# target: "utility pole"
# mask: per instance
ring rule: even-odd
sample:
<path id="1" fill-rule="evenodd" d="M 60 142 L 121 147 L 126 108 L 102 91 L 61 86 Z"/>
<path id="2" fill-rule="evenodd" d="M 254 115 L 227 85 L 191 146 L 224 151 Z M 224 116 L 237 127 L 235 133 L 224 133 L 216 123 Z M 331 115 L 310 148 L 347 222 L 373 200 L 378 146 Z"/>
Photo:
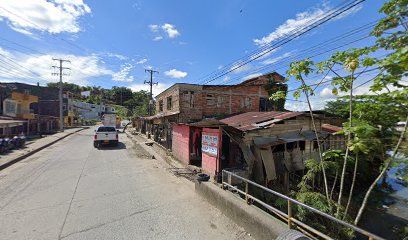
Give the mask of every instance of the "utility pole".
<path id="1" fill-rule="evenodd" d="M 60 130 L 61 132 L 64 131 L 64 127 L 63 110 L 63 83 L 62 79 L 63 75 L 63 70 L 65 69 L 69 69 L 71 68 L 64 67 L 62 66 L 64 62 L 72 63 L 68 60 L 55 58 L 53 58 L 53 61 L 59 61 L 59 66 L 52 66 L 53 68 L 57 68 L 59 69 L 59 73 L 54 73 L 54 75 L 59 75 L 60 79 L 59 84 L 59 107 L 60 125 Z"/>
<path id="2" fill-rule="evenodd" d="M 145 72 L 149 72 L 150 74 L 150 81 L 144 81 L 144 84 L 149 84 L 150 86 L 150 93 L 149 110 L 149 116 L 151 116 L 153 111 L 152 110 L 153 101 L 152 94 L 152 86 L 155 85 L 153 84 L 158 85 L 158 82 L 153 83 L 153 73 L 159 73 L 159 72 L 152 69 L 145 69 Z"/>

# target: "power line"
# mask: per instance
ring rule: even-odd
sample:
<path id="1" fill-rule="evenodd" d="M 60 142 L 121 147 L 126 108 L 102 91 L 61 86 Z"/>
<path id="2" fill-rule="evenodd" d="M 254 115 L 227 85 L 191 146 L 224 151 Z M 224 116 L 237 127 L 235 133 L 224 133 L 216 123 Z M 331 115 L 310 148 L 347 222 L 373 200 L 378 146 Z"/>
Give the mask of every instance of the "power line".
<path id="1" fill-rule="evenodd" d="M 274 44 L 275 44 L 275 42 L 271 42 L 267 44 L 266 44 L 262 47 L 261 48 L 251 52 L 252 53 L 248 54 L 241 58 L 223 67 L 223 69 L 229 69 L 238 63 L 239 63 L 244 59 L 252 58 L 252 57 L 257 55 L 260 53 L 262 53 Z M 299 30 L 300 27 L 298 27 L 290 31 L 286 34 L 277 38 L 277 42 L 278 42 L 283 39 L 287 36 L 292 33 L 294 33 Z M 217 74 L 217 72 L 223 72 L 221 71 L 216 70 L 211 73 L 206 75 L 206 76 L 202 78 L 200 78 L 199 82 L 202 79 L 206 80 L 205 79 Z M 333 8 L 334 9 L 338 8 L 342 5 L 348 2 L 350 0 L 347 0 Z M 315 19 L 311 19 L 305 23 L 304 26 L 308 25 L 309 24 L 313 21 L 315 20 Z M 323 16 L 327 13 L 324 13 L 317 16 L 316 19 L 322 16 Z"/>
<path id="2" fill-rule="evenodd" d="M 42 31 L 47 32 L 49 32 L 48 29 L 33 22 L 18 14 L 14 13 L 14 12 L 9 10 L 5 8 L 0 6 L 0 8 L 13 15 L 36 27 Z M 81 47 L 76 44 L 66 40 L 67 39 L 56 37 L 55 35 L 51 34 L 50 36 L 65 43 L 75 47 L 81 51 L 83 51 L 90 52 L 85 49 Z"/>
<path id="3" fill-rule="evenodd" d="M 309 25 L 304 26 L 299 30 L 293 34 L 290 34 L 289 36 L 282 39 L 275 43 L 269 48 L 266 50 L 257 51 L 260 52 L 255 56 L 250 57 L 249 60 L 241 60 L 241 63 L 235 64 L 235 66 L 226 71 L 221 71 L 213 77 L 207 80 L 202 84 L 206 84 L 215 80 L 229 73 L 234 71 L 247 64 L 261 57 L 275 49 L 287 43 L 308 32 L 318 27 L 324 23 L 336 17 L 361 3 L 366 0 L 357 0 L 343 7 L 339 10 L 335 10 L 331 13 L 320 19 L 318 19 L 313 23 Z"/>

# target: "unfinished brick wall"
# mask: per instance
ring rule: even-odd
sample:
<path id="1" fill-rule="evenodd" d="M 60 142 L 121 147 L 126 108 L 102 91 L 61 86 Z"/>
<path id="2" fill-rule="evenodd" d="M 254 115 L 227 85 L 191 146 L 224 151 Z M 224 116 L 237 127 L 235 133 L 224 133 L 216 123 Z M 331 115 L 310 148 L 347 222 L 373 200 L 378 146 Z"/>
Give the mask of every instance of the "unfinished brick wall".
<path id="1" fill-rule="evenodd" d="M 190 120 L 201 120 L 203 116 L 202 115 L 202 109 L 203 103 L 201 90 L 197 89 L 190 89 L 180 88 L 179 101 L 181 115 L 180 113 L 180 120 L 183 122 L 187 122 Z"/>
<path id="2" fill-rule="evenodd" d="M 179 93 L 178 88 L 172 88 L 174 89 L 169 89 L 169 91 L 165 90 L 168 92 L 164 92 L 156 98 L 156 113 L 165 112 L 163 113 L 179 111 L 180 110 L 179 101 Z M 170 96 L 171 98 L 171 109 L 168 109 L 168 102 Z M 160 111 L 160 101 L 163 101 L 163 111 Z"/>
<path id="3" fill-rule="evenodd" d="M 185 125 L 174 124 L 173 127 L 172 152 L 174 156 L 185 164 L 188 165 L 190 160 L 189 152 L 190 132 L 190 127 Z"/>
<path id="4" fill-rule="evenodd" d="M 236 85 L 199 85 L 179 83 L 172 86 L 156 97 L 156 113 L 164 112 L 163 113 L 180 111 L 178 122 L 183 122 L 198 121 L 206 117 L 220 117 L 233 114 L 246 112 L 261 111 L 260 105 L 261 99 L 264 101 L 262 111 L 271 110 L 283 110 L 284 100 L 278 106 L 270 107 L 269 97 L 270 93 L 267 90 L 275 87 L 271 85 L 271 81 L 277 83 L 283 82 L 284 78 L 280 75 L 276 73 L 272 73 L 267 75 L 262 76 L 248 80 Z M 172 109 L 167 109 L 169 96 L 172 102 Z M 160 111 L 160 104 L 162 100 L 163 111 Z M 269 104 L 267 108 L 263 107 L 267 104 Z"/>
<path id="5" fill-rule="evenodd" d="M 204 86 L 203 88 L 204 90 L 202 95 L 203 101 L 203 116 L 209 116 L 226 115 L 238 113 L 255 111 L 259 111 L 260 107 L 260 101 L 261 97 L 268 98 L 268 93 L 264 86 L 254 85 L 245 85 L 243 86 L 237 85 L 233 86 Z"/>

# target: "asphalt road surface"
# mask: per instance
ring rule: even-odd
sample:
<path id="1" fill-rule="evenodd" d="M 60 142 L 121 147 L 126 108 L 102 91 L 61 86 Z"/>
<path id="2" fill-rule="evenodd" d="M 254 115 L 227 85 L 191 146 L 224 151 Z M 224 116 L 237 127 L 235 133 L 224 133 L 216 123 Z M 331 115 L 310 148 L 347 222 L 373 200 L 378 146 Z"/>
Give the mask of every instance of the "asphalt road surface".
<path id="1" fill-rule="evenodd" d="M 0 239 L 42 239 L 202 239 L 252 239 L 246 232 L 212 206 L 195 194 L 193 182 L 174 176 L 166 169 L 168 165 L 158 160 L 150 159 L 140 146 L 131 142 L 124 134 L 120 135 L 121 144 L 116 148 L 95 149 L 92 144 L 93 128 L 75 134 L 36 154 L 0 172 Z"/>

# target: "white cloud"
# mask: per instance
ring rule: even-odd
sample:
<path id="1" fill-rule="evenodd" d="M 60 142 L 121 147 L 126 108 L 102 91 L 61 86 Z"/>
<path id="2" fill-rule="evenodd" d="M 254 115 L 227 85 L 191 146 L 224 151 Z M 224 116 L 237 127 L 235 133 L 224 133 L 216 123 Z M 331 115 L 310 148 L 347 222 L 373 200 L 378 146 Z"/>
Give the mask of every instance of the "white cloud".
<path id="1" fill-rule="evenodd" d="M 163 39 L 163 37 L 161 36 L 155 36 L 157 37 L 153 38 L 153 41 L 159 41 Z"/>
<path id="2" fill-rule="evenodd" d="M 256 54 L 252 55 L 250 59 L 253 60 L 255 59 L 260 60 L 264 59 L 271 55 L 273 53 L 280 49 L 281 48 L 276 48 L 274 49 L 266 49 Z"/>
<path id="3" fill-rule="evenodd" d="M 240 62 L 236 64 L 231 67 L 230 70 L 231 71 L 236 74 L 248 71 L 252 69 L 252 66 L 250 64 L 246 64 L 241 66 L 240 65 L 244 63 Z"/>
<path id="4" fill-rule="evenodd" d="M 338 20 L 348 16 L 353 15 L 359 11 L 363 8 L 363 4 L 358 4 L 360 5 L 357 5 L 347 11 L 342 13 L 336 17 L 332 19 L 334 20 Z"/>
<path id="5" fill-rule="evenodd" d="M 53 34 L 65 32 L 74 33 L 81 31 L 78 20 L 81 16 L 91 13 L 91 9 L 81 0 L 77 0 L 73 1 L 69 0 L 56 0 L 50 1 L 44 0 L 28 1 L 0 0 L 0 20 L 6 20 L 8 25 L 14 30 L 24 34 L 32 35 L 32 30 L 45 31 Z"/>
<path id="6" fill-rule="evenodd" d="M 223 82 L 228 82 L 231 78 L 229 76 L 225 76 L 223 79 Z"/>
<path id="7" fill-rule="evenodd" d="M 334 97 L 336 96 L 332 93 L 332 89 L 327 87 L 324 88 L 320 91 L 319 96 L 324 97 L 322 98 Z"/>
<path id="8" fill-rule="evenodd" d="M 113 81 L 128 82 L 132 82 L 134 79 L 134 77 L 129 75 L 130 71 L 135 67 L 131 64 L 129 63 L 125 63 L 127 64 L 122 65 L 120 71 L 117 72 L 112 74 L 112 79 Z"/>
<path id="9" fill-rule="evenodd" d="M 128 59 L 129 58 L 125 56 L 120 54 L 110 53 L 105 54 L 110 57 L 113 57 L 123 61 Z"/>
<path id="10" fill-rule="evenodd" d="M 168 36 L 170 38 L 175 38 L 179 36 L 180 34 L 178 30 L 176 29 L 175 25 L 169 24 L 170 23 L 166 23 L 162 25 L 155 24 L 151 24 L 148 26 L 151 32 L 158 34 L 161 29 L 160 35 L 156 36 L 151 40 L 155 41 L 159 41 L 163 39 L 163 34 Z M 181 45 L 187 44 L 184 42 L 179 42 L 180 46 Z"/>
<path id="11" fill-rule="evenodd" d="M 273 64 L 281 60 L 291 56 L 292 54 L 292 52 L 287 52 L 277 57 L 273 58 L 266 59 L 266 60 L 262 62 L 262 64 L 267 65 Z"/>
<path id="12" fill-rule="evenodd" d="M 180 35 L 180 34 L 177 29 L 176 29 L 174 25 L 167 23 L 166 23 L 160 27 L 162 27 L 162 28 L 167 34 L 169 38 L 174 38 Z"/>
<path id="13" fill-rule="evenodd" d="M 149 60 L 145 58 L 143 59 L 142 59 L 136 62 L 136 64 L 143 64 L 147 62 Z"/>
<path id="14" fill-rule="evenodd" d="M 243 81 L 247 80 L 261 76 L 263 75 L 260 73 L 253 73 L 255 74 L 251 74 L 246 76 L 241 79 Z"/>
<path id="15" fill-rule="evenodd" d="M 163 83 L 158 83 L 158 85 L 153 85 L 152 92 L 153 96 L 155 96 L 159 94 L 168 88 L 170 85 Z M 147 84 L 134 84 L 129 86 L 129 88 L 133 91 L 139 91 L 143 90 L 146 91 L 150 91 L 150 86 Z"/>
<path id="16" fill-rule="evenodd" d="M 159 25 L 153 24 L 152 24 L 148 26 L 151 32 L 158 32 L 159 29 Z"/>
<path id="17" fill-rule="evenodd" d="M 111 76 L 114 72 L 104 67 L 100 58 L 96 55 L 83 56 L 60 54 L 56 53 L 44 55 L 30 55 L 30 56 L 18 54 L 0 49 L 0 53 L 6 56 L 8 59 L 2 56 L 0 56 L 1 61 L 6 61 L 15 67 L 10 67 L 10 71 L 0 71 L 0 78 L 5 81 L 15 81 L 30 82 L 34 83 L 38 82 L 42 83 L 58 81 L 58 76 L 52 76 L 52 65 L 56 65 L 57 63 L 52 61 L 53 56 L 54 57 L 71 60 L 71 63 L 64 63 L 64 66 L 72 69 L 63 72 L 70 75 L 64 77 L 64 81 L 81 85 L 89 85 L 89 79 L 102 76 Z M 13 59 L 13 61 L 17 62 L 20 66 L 11 63 L 9 59 Z"/>
<path id="18" fill-rule="evenodd" d="M 164 73 L 165 75 L 172 78 L 183 78 L 187 76 L 189 74 L 186 72 L 181 71 L 174 69 L 170 69 L 172 70 L 166 71 Z"/>
<path id="19" fill-rule="evenodd" d="M 287 19 L 284 23 L 277 27 L 274 31 L 263 37 L 259 39 L 253 39 L 254 43 L 259 46 L 263 46 L 272 42 L 286 35 L 290 34 L 295 30 L 303 27 L 307 25 L 311 21 L 322 18 L 331 8 L 323 3 L 323 6 L 314 8 L 310 10 L 302 12 L 296 14 L 295 18 Z M 356 6 L 350 10 L 338 16 L 331 21 L 334 21 L 343 18 L 349 15 L 353 14 L 361 9 L 361 6 Z"/>

